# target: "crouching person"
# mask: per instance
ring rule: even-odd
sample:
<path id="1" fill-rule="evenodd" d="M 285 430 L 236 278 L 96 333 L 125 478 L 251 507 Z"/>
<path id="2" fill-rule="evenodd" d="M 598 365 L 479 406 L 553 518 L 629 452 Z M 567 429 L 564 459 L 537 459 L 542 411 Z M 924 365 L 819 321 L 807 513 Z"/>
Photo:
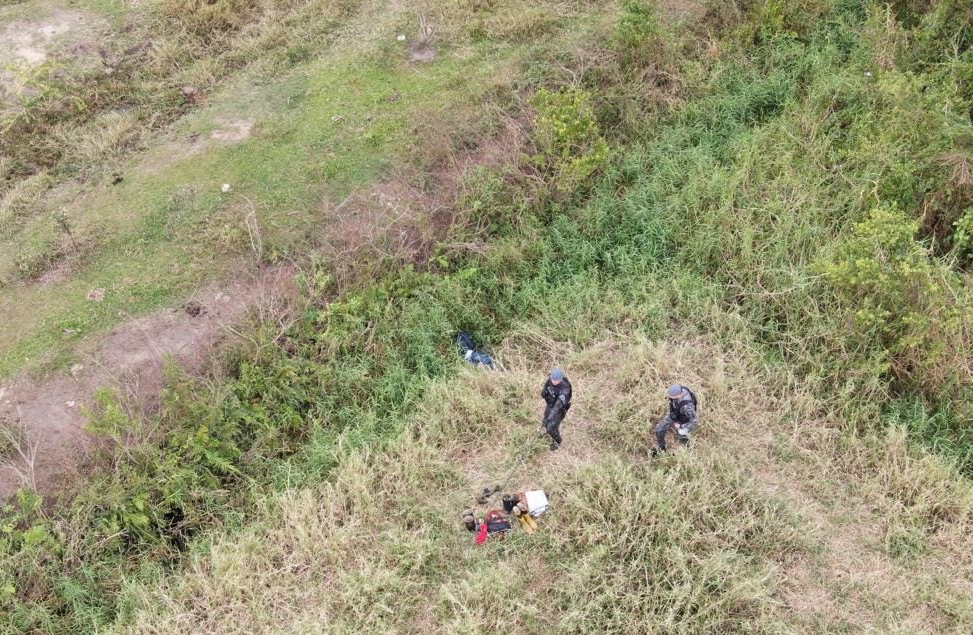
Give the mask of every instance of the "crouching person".
<path id="1" fill-rule="evenodd" d="M 691 433 L 698 425 L 697 398 L 689 388 L 676 383 L 668 388 L 667 395 L 669 402 L 669 408 L 667 413 L 655 428 L 657 447 L 652 449 L 652 456 L 656 456 L 659 452 L 663 452 L 667 449 L 666 442 L 666 435 L 670 430 L 674 430 L 682 446 L 688 447 Z"/>

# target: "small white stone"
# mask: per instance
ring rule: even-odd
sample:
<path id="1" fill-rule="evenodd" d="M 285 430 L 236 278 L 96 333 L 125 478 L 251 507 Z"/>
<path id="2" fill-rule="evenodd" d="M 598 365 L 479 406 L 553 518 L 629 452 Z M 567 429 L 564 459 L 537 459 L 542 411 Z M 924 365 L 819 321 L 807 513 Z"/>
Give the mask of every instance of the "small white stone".
<path id="1" fill-rule="evenodd" d="M 232 188 L 231 184 L 227 183 L 223 183 L 225 184 L 222 184 L 221 191 L 224 193 L 230 192 Z"/>
<path id="2" fill-rule="evenodd" d="M 396 39 L 401 42 L 405 41 L 406 40 L 406 36 L 403 34 L 399 34 Z"/>
<path id="3" fill-rule="evenodd" d="M 85 368 L 81 363 L 76 363 L 71 366 L 70 370 L 70 374 L 75 377 Z"/>
<path id="4" fill-rule="evenodd" d="M 74 407 L 76 404 L 76 402 L 74 401 L 66 401 L 65 404 L 68 407 Z"/>

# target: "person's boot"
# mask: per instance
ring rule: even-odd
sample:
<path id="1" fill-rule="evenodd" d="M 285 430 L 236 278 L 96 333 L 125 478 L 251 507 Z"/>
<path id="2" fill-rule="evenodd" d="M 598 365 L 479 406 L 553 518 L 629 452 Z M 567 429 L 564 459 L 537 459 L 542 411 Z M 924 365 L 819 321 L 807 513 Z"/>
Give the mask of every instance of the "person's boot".
<path id="1" fill-rule="evenodd" d="M 679 436 L 679 441 L 682 447 L 684 448 L 688 448 L 690 440 L 688 436 Z"/>
<path id="2" fill-rule="evenodd" d="M 663 447 L 653 447 L 651 450 L 651 456 L 652 458 L 656 458 L 661 454 L 662 454 L 667 450 Z"/>
<path id="3" fill-rule="evenodd" d="M 558 443 L 556 442 L 552 442 L 550 445 L 550 449 L 551 451 L 555 451 L 560 447 Z"/>

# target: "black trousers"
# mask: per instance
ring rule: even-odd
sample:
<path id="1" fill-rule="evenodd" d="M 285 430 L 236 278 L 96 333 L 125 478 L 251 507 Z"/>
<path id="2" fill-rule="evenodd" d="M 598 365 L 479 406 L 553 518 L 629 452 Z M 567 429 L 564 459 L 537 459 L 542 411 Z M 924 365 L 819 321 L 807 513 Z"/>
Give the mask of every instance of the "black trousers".
<path id="1" fill-rule="evenodd" d="M 551 415 L 553 408 L 549 404 L 545 410 L 544 416 L 545 428 L 547 432 L 551 437 L 553 442 L 551 447 L 558 447 L 562 444 L 562 439 L 559 428 L 571 405 L 569 405 L 558 413 L 552 417 Z"/>

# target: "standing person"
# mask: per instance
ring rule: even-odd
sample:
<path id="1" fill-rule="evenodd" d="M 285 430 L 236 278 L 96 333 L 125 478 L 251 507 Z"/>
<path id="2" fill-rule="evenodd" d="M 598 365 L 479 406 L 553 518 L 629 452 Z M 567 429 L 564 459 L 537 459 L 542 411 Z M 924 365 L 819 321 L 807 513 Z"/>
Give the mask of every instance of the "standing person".
<path id="1" fill-rule="evenodd" d="M 655 431 L 658 447 L 651 450 L 653 457 L 666 450 L 666 434 L 671 429 L 675 429 L 680 443 L 685 447 L 689 447 L 690 433 L 698 424 L 697 406 L 698 402 L 694 393 L 687 387 L 675 383 L 667 390 L 667 397 L 669 401 L 669 410 L 662 420 L 657 424 Z"/>
<path id="2" fill-rule="evenodd" d="M 562 440 L 559 427 L 571 405 L 572 393 L 572 386 L 560 368 L 555 368 L 551 373 L 542 390 L 541 395 L 546 402 L 546 406 L 543 421 L 544 433 L 548 434 L 553 440 L 549 448 L 553 451 L 560 447 Z"/>

